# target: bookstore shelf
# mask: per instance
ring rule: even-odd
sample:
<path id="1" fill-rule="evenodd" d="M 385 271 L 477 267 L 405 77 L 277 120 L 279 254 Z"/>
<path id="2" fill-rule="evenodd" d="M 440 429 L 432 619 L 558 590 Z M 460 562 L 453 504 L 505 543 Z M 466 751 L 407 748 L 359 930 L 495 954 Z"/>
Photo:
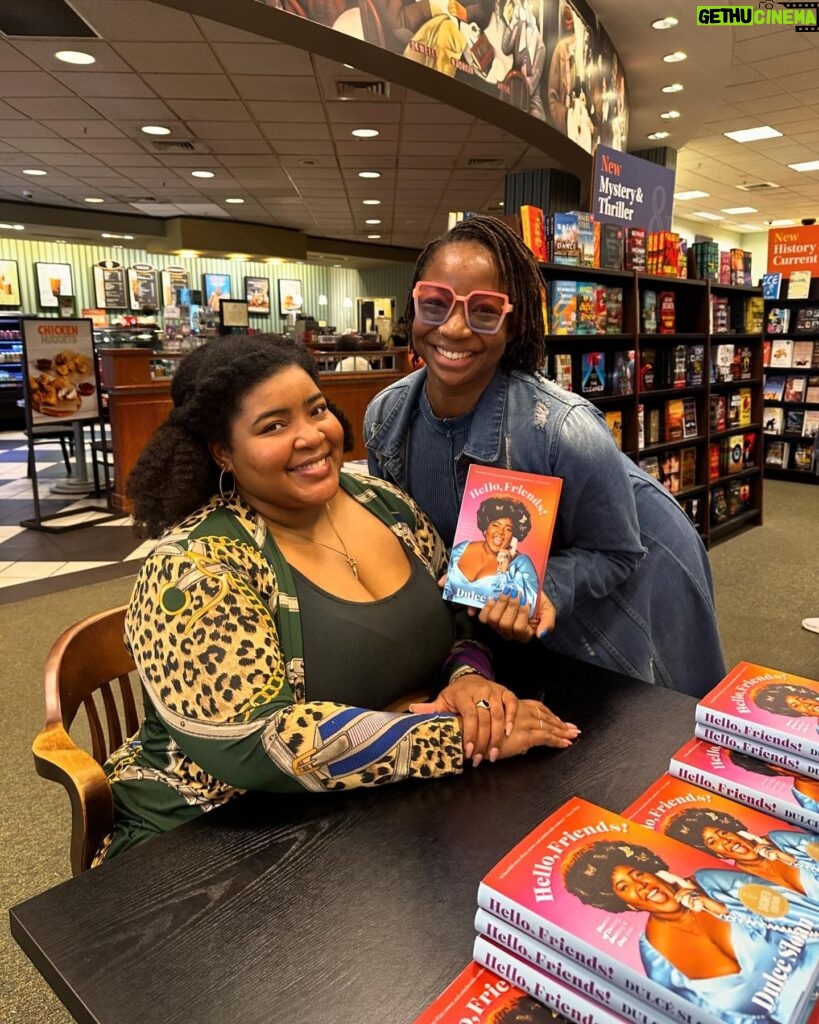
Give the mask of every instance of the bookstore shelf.
<path id="1" fill-rule="evenodd" d="M 707 546 L 726 535 L 762 523 L 763 307 L 760 288 L 620 270 L 540 262 L 548 296 L 547 375 L 566 388 L 582 395 L 599 407 L 623 452 L 668 488 L 693 521 Z"/>
<path id="2" fill-rule="evenodd" d="M 784 298 L 765 299 L 764 309 L 763 372 L 763 411 L 764 473 L 766 477 L 811 484 L 819 484 L 819 456 L 816 449 L 816 436 L 819 429 L 819 298 Z"/>

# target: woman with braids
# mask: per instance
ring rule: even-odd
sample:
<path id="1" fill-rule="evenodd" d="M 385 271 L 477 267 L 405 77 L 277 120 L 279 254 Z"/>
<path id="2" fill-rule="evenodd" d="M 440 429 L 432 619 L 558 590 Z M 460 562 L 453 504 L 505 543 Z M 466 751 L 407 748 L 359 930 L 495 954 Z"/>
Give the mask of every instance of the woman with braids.
<path id="1" fill-rule="evenodd" d="M 819 920 L 816 906 L 804 897 L 772 885 L 764 915 L 749 909 L 759 897 L 760 879 L 745 872 L 710 868 L 696 870 L 690 879 L 671 874 L 665 861 L 651 849 L 621 841 L 601 840 L 580 849 L 567 860 L 563 870 L 564 886 L 584 903 L 615 914 L 627 911 L 648 915 L 638 945 L 646 976 L 730 1024 L 791 1020 L 795 1006 L 812 983 L 819 958 Z M 752 998 L 765 984 L 765 973 L 781 976 L 783 957 L 787 961 L 788 979 L 780 994 L 771 995 L 772 1009 L 764 1010 Z"/>
<path id="2" fill-rule="evenodd" d="M 462 221 L 425 249 L 418 260 L 406 313 L 413 349 L 423 357 L 426 367 L 391 385 L 371 402 L 364 419 L 370 471 L 407 491 L 427 513 L 446 544 L 451 544 L 470 463 L 560 477 L 563 485 L 538 624 L 530 621 L 529 609 L 517 597 L 504 594 L 484 607 L 479 617 L 507 640 L 527 641 L 535 635 L 553 652 L 697 696 L 705 694 L 725 675 L 725 668 L 717 628 L 709 564 L 702 541 L 673 496 L 618 450 L 599 410 L 580 396 L 566 392 L 538 374 L 545 360 L 542 282 L 536 261 L 521 239 L 500 220 L 478 215 Z M 542 678 L 547 670 L 545 662 L 536 670 Z"/>
<path id="3" fill-rule="evenodd" d="M 436 580 L 446 561 L 439 536 L 413 502 L 391 485 L 341 472 L 344 427 L 322 394 L 313 357 L 297 342 L 260 336 L 232 335 L 211 341 L 183 361 L 172 385 L 173 410 L 141 455 L 127 484 L 137 528 L 158 541 L 142 566 L 125 618 L 126 641 L 135 658 L 144 694 L 144 720 L 138 733 L 113 754 L 105 766 L 114 790 L 115 828 L 100 850 L 97 862 L 231 799 L 244 790 L 324 792 L 460 773 L 465 758 L 496 760 L 525 752 L 532 745 L 566 746 L 576 733 L 536 701 L 520 701 L 491 679 L 492 669 L 483 648 L 457 637 L 451 608 L 441 600 Z M 402 714 L 379 711 L 408 691 L 437 684 L 442 668 L 448 701 L 457 714 Z M 498 720 L 487 712 L 489 696 L 502 711 Z"/>
<path id="4" fill-rule="evenodd" d="M 504 588 L 518 591 L 520 603 L 534 607 L 538 594 L 538 573 L 529 556 L 517 550 L 518 543 L 526 538 L 531 528 L 531 516 L 524 503 L 514 499 L 492 497 L 486 499 L 479 505 L 476 516 L 478 528 L 484 536 L 482 541 L 465 541 L 453 547 L 448 576 L 449 587 L 463 588 L 482 597 L 498 599 Z"/>

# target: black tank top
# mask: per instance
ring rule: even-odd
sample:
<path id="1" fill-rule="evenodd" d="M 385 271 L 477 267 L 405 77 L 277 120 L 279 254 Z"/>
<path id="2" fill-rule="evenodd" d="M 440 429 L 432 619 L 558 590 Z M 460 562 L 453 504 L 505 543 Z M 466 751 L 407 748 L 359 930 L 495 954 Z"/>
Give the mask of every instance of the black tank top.
<path id="1" fill-rule="evenodd" d="M 299 604 L 303 635 L 305 699 L 334 701 L 357 707 L 379 709 L 406 693 L 429 686 L 436 692 L 440 685 L 440 671 L 453 643 L 454 629 L 451 610 L 443 600 L 437 583 L 414 553 L 407 552 L 411 568 L 410 578 L 399 590 L 386 598 L 364 603 L 340 599 L 324 590 L 291 567 Z"/>

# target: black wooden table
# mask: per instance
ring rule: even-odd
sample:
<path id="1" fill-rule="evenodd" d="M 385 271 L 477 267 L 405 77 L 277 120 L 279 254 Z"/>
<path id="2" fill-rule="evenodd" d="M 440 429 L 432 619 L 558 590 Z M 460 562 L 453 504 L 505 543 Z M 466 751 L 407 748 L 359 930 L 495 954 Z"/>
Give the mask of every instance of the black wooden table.
<path id="1" fill-rule="evenodd" d="M 671 754 L 693 734 L 694 699 L 619 677 L 600 676 L 592 683 L 574 683 L 549 701 L 556 712 L 579 725 L 583 736 L 567 751 L 532 751 L 527 756 L 467 770 L 463 777 L 341 794 L 285 796 L 251 794 L 11 909 L 11 933 L 80 1024 L 278 1024 L 409 1024 L 470 960 L 478 882 L 493 863 L 563 801 L 574 793 L 619 812 L 666 769 Z"/>

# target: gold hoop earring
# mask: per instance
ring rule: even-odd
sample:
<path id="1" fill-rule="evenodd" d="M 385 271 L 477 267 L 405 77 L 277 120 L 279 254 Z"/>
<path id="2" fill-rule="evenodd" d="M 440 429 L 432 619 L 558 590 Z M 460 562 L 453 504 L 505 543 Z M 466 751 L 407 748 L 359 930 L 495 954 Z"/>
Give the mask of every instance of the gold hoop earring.
<path id="1" fill-rule="evenodd" d="M 235 477 L 232 472 L 226 467 L 222 467 L 219 479 L 218 486 L 219 494 L 223 501 L 229 502 L 236 496 L 236 482 Z M 229 494 L 225 494 L 224 483 L 224 478 L 226 473 L 230 473 L 232 481 L 232 486 Z"/>

